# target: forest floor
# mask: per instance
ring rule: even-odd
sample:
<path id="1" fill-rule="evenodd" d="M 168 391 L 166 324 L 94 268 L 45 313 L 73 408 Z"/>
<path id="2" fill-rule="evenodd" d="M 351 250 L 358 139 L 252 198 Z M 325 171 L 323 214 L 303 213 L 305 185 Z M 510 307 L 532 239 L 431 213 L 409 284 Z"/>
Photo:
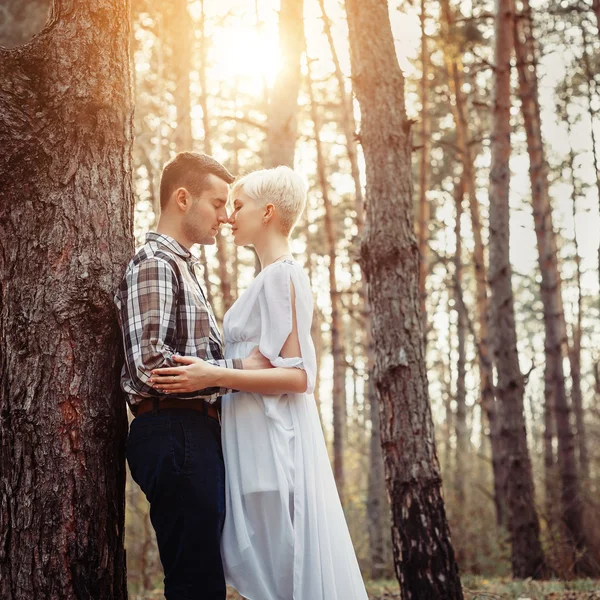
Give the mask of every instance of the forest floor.
<path id="1" fill-rule="evenodd" d="M 553 580 L 541 582 L 535 581 L 513 581 L 509 579 L 491 579 L 466 575 L 462 579 L 465 600 L 600 600 L 600 580 L 575 580 L 566 582 Z M 395 600 L 400 598 L 397 588 L 397 583 L 393 580 L 367 582 L 367 587 L 371 600 Z"/>
<path id="2" fill-rule="evenodd" d="M 575 580 L 566 582 L 554 580 L 541 582 L 535 581 L 514 581 L 506 579 L 478 577 L 466 575 L 462 579 L 465 600 L 600 600 L 600 580 Z M 395 580 L 366 581 L 370 600 L 399 600 L 398 584 Z M 165 598 L 162 594 L 162 586 L 158 586 L 155 590 L 141 594 L 137 593 L 132 589 L 128 590 L 130 600 L 159 600 Z M 240 596 L 232 590 L 228 590 L 227 600 L 242 600 Z"/>

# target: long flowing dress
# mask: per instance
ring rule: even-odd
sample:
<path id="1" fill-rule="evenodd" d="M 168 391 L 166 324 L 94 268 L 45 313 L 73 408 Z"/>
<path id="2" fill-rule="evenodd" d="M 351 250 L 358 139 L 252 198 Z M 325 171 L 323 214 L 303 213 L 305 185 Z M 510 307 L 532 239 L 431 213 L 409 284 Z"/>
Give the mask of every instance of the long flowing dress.
<path id="1" fill-rule="evenodd" d="M 227 583 L 249 600 L 368 600 L 337 491 L 313 395 L 317 367 L 314 347 L 310 334 L 313 309 L 313 299 L 308 278 L 299 264 L 289 259 L 270 264 L 261 272 L 224 316 L 225 358 L 246 357 L 255 345 L 276 367 L 301 368 L 307 372 L 308 388 L 306 393 L 271 396 L 242 392 L 225 396 L 222 405 L 222 431 L 226 478 L 226 517 L 222 539 L 222 553 Z M 295 292 L 295 305 L 301 357 L 281 358 L 280 352 L 292 329 L 291 282 Z"/>

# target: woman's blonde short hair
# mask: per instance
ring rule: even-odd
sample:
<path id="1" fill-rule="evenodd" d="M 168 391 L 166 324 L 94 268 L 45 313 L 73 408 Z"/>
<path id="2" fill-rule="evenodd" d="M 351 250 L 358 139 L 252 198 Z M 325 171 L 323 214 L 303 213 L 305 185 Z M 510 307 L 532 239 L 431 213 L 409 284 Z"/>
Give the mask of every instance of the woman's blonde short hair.
<path id="1" fill-rule="evenodd" d="M 286 166 L 279 166 L 274 168 L 261 170 L 250 173 L 237 180 L 231 188 L 230 197 L 234 200 L 237 193 L 243 188 L 244 193 L 262 206 L 271 203 L 275 206 L 280 219 L 284 235 L 289 235 L 293 229 L 304 209 L 306 204 L 307 187 L 302 177 L 297 172 Z"/>

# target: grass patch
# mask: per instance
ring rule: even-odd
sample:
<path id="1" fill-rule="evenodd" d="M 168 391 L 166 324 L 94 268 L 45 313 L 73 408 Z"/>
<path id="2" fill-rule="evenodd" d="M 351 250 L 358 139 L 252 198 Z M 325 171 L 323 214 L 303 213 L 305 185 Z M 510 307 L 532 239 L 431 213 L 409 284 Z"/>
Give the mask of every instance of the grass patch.
<path id="1" fill-rule="evenodd" d="M 462 579 L 465 600 L 600 600 L 600 580 L 582 580 L 564 581 L 552 580 L 540 582 L 527 580 L 519 581 L 503 578 L 488 578 L 481 576 L 464 575 Z M 400 598 L 397 580 L 388 580 L 365 581 L 370 600 L 396 600 Z M 157 583 L 154 590 L 143 592 L 136 590 L 134 586 L 129 586 L 130 600 L 158 600 L 164 598 L 162 594 L 162 583 Z M 226 600 L 242 600 L 241 596 L 229 588 Z"/>
<path id="2" fill-rule="evenodd" d="M 465 575 L 462 579 L 465 600 L 600 600 L 600 580 L 582 580 L 564 581 L 552 580 L 540 582 L 527 580 L 521 581 L 514 581 L 510 579 L 480 577 Z M 378 581 L 367 581 L 367 590 L 371 600 L 395 600 L 399 598 L 398 585 L 395 580 L 382 580 Z"/>

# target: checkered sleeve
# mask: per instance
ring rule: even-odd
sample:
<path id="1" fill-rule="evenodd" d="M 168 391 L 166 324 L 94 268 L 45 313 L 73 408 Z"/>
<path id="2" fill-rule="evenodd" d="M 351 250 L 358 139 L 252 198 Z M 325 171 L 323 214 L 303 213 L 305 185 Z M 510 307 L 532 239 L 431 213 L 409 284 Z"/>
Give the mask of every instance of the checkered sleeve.
<path id="1" fill-rule="evenodd" d="M 125 304 L 122 308 L 122 326 L 125 344 L 126 366 L 130 379 L 129 384 L 138 396 L 145 397 L 163 397 L 167 395 L 147 384 L 152 370 L 161 367 L 180 366 L 172 360 L 177 348 L 177 299 L 179 284 L 172 267 L 166 261 L 152 256 L 133 266 L 127 277 L 126 285 Z M 203 398 L 209 402 L 214 401 L 223 393 L 219 388 L 209 388 L 176 396 L 186 398 Z M 200 343 L 205 340 L 195 340 Z"/>

